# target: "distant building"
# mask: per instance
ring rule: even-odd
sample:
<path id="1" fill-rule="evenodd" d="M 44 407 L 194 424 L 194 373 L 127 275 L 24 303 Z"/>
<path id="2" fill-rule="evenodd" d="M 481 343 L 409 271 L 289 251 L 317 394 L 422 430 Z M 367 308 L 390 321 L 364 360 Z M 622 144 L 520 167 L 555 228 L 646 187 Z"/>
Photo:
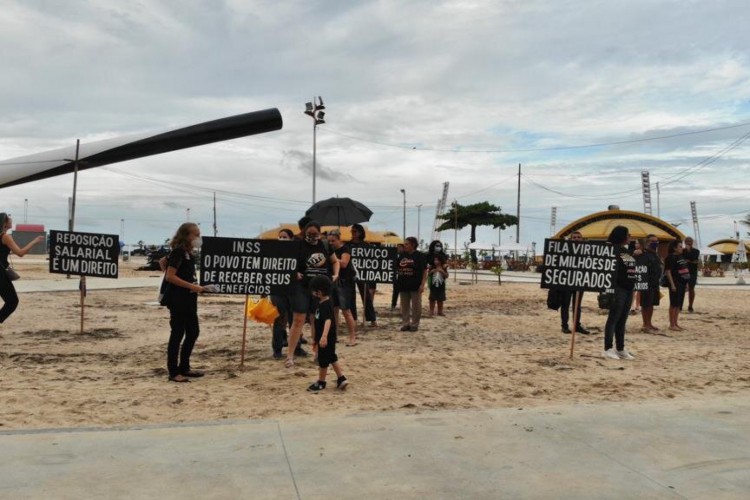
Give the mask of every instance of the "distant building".
<path id="1" fill-rule="evenodd" d="M 19 247 L 23 247 L 30 243 L 35 238 L 38 236 L 43 236 L 45 243 L 43 244 L 34 245 L 29 252 L 28 255 L 47 255 L 47 236 L 44 225 L 36 224 L 16 224 L 15 228 L 12 234 L 14 240 L 18 245 Z"/>

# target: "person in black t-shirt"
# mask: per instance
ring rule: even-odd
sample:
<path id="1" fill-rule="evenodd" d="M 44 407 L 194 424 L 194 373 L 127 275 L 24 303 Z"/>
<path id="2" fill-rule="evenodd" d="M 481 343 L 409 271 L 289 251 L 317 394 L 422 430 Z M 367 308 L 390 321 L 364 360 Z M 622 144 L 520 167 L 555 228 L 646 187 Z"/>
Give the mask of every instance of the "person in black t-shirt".
<path id="1" fill-rule="evenodd" d="M 351 346 L 356 345 L 356 324 L 352 312 L 352 304 L 355 298 L 354 287 L 354 273 L 351 264 L 351 251 L 348 245 L 341 240 L 341 234 L 338 229 L 334 229 L 329 232 L 327 237 L 330 245 L 333 249 L 339 264 L 340 269 L 338 281 L 334 285 L 332 294 L 336 323 L 338 327 L 338 310 L 342 311 L 348 329 L 349 339 L 346 345 Z"/>
<path id="2" fill-rule="evenodd" d="M 309 287 L 311 280 L 317 276 L 328 276 L 328 272 L 332 273 L 332 281 L 337 281 L 339 276 L 339 263 L 335 254 L 331 251 L 329 246 L 320 241 L 321 233 L 320 225 L 312 220 L 305 227 L 304 233 L 305 237 L 297 262 L 297 271 L 291 294 L 291 305 L 293 313 L 293 319 L 288 342 L 287 357 L 284 365 L 288 368 L 294 366 L 294 356 L 302 331 L 303 326 L 307 317 L 314 309 L 314 302 Z"/>
<path id="3" fill-rule="evenodd" d="M 337 331 L 332 302 L 330 298 L 332 283 L 325 275 L 317 275 L 310 281 L 310 289 L 313 296 L 319 301 L 314 315 L 313 330 L 314 346 L 317 350 L 318 357 L 319 373 L 317 381 L 308 387 L 308 391 L 315 392 L 325 389 L 328 367 L 332 366 L 337 376 L 337 388 L 344 391 L 348 385 L 347 379 L 344 375 L 336 353 Z"/>
<path id="4" fill-rule="evenodd" d="M 435 307 L 437 304 L 437 313 L 440 317 L 445 315 L 443 309 L 446 298 L 446 282 L 448 277 L 447 264 L 447 255 L 442 252 L 433 254 L 429 267 L 428 273 L 429 293 L 429 305 L 430 317 L 434 316 L 435 312 Z"/>
<path id="5" fill-rule="evenodd" d="M 625 349 L 625 328 L 629 313 L 636 276 L 636 261 L 628 252 L 627 246 L 630 239 L 629 230 L 624 226 L 618 226 L 613 229 L 608 238 L 608 242 L 614 246 L 614 252 L 616 259 L 614 294 L 605 327 L 604 349 L 603 356 L 610 359 L 618 359 L 633 360 L 634 356 Z M 615 341 L 615 348 L 613 348 L 613 336 Z"/>
<path id="6" fill-rule="evenodd" d="M 697 283 L 698 271 L 698 267 L 700 260 L 700 251 L 693 247 L 693 240 L 690 236 L 685 239 L 685 247 L 683 251 L 683 256 L 687 263 L 688 269 L 690 274 L 690 278 L 687 284 L 688 302 L 688 312 L 694 312 L 693 306 L 695 298 L 695 287 Z"/>
<path id="7" fill-rule="evenodd" d="M 199 324 L 197 312 L 197 295 L 205 290 L 197 282 L 195 274 L 195 258 L 193 251 L 199 249 L 202 243 L 199 225 L 187 222 L 181 225 L 170 242 L 171 252 L 167 258 L 165 279 L 169 285 L 167 305 L 170 312 L 170 326 L 171 330 L 167 352 L 167 364 L 170 382 L 189 382 L 189 377 L 203 377 L 203 372 L 192 370 L 190 364 L 190 357 L 199 334 Z"/>
<path id="8" fill-rule="evenodd" d="M 669 254 L 665 260 L 665 273 L 670 286 L 669 298 L 670 302 L 669 319 L 670 317 L 670 330 L 679 331 L 684 330 L 678 323 L 680 311 L 682 310 L 686 289 L 691 279 L 687 261 L 684 256 L 682 242 L 679 240 L 673 240 L 669 245 Z"/>
<path id="9" fill-rule="evenodd" d="M 403 253 L 398 256 L 397 269 L 397 284 L 399 288 L 399 296 L 401 303 L 401 316 L 402 322 L 401 331 L 417 331 L 420 323 L 422 306 L 421 301 L 427 278 L 427 268 L 424 255 L 416 249 L 419 241 L 414 237 L 407 237 L 404 244 L 405 249 Z"/>
<path id="10" fill-rule="evenodd" d="M 396 255 L 393 268 L 394 269 L 393 278 L 393 285 L 391 305 L 391 311 L 394 312 L 398 301 L 399 292 L 397 282 L 397 273 L 394 271 L 397 269 L 398 255 L 402 253 L 404 249 L 404 244 L 400 243 L 396 245 Z"/>

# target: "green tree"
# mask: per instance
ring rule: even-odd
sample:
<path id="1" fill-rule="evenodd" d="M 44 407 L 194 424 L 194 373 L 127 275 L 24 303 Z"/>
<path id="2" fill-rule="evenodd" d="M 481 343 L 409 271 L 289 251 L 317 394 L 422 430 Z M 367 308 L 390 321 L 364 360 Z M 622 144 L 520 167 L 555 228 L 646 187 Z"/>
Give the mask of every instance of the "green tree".
<path id="1" fill-rule="evenodd" d="M 438 231 L 445 231 L 451 229 L 462 229 L 467 226 L 471 227 L 470 240 L 473 244 L 476 240 L 476 228 L 479 226 L 491 226 L 495 228 L 505 229 L 510 226 L 518 225 L 518 217 L 501 213 L 501 208 L 487 202 L 478 203 L 464 206 L 457 203 L 452 204 L 449 211 L 439 217 L 446 221 L 438 227 Z M 476 263 L 476 252 L 471 250 L 472 261 Z"/>

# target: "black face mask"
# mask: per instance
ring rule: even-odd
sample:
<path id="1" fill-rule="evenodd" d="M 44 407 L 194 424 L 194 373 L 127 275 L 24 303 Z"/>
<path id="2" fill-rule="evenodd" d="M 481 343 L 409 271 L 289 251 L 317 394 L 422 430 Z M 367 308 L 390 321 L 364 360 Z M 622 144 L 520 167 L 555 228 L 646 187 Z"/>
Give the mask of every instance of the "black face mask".
<path id="1" fill-rule="evenodd" d="M 320 237 L 316 235 L 306 235 L 305 237 L 305 241 L 310 244 L 313 245 L 314 245 L 319 242 Z"/>

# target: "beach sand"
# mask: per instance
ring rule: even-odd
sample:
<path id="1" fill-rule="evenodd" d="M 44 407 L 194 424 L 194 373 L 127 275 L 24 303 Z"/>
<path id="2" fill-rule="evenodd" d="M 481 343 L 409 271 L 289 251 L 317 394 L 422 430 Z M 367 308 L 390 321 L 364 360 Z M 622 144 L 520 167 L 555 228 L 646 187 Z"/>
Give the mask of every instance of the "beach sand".
<path id="1" fill-rule="evenodd" d="M 585 293 L 582 323 L 598 334 L 578 337 L 574 357 L 569 359 L 570 336 L 560 333 L 559 312 L 546 309 L 546 292 L 536 285 L 483 283 L 474 285 L 455 284 L 451 276 L 444 317 L 424 318 L 419 332 L 399 332 L 399 317 L 390 313 L 390 286 L 380 285 L 376 299 L 380 326 L 375 328 L 359 326 L 359 346 L 344 347 L 345 332 L 337 349 L 351 388 L 344 392 L 335 390 L 335 375 L 329 374 L 329 388 L 316 395 L 305 390 L 317 378 L 317 367 L 311 357 L 300 359 L 292 370 L 271 357 L 270 326 L 248 322 L 246 360 L 242 371 L 239 366 L 242 341 L 244 296 L 203 296 L 199 301 L 201 334 L 192 357 L 193 368 L 206 371 L 206 376 L 186 384 L 169 383 L 166 374 L 166 345 L 169 334 L 168 310 L 155 304 L 156 289 L 91 290 L 85 302 L 85 333 L 80 333 L 78 292 L 23 293 L 18 311 L 0 327 L 0 391 L 4 399 L 0 411 L 0 429 L 135 425 L 234 419 L 275 418 L 391 411 L 416 413 L 439 409 L 519 407 L 567 403 L 695 398 L 745 393 L 750 389 L 750 348 L 748 296 L 747 290 L 699 288 L 695 314 L 682 314 L 683 332 L 667 332 L 667 305 L 657 307 L 654 323 L 663 328 L 660 335 L 640 333 L 641 316 L 629 316 L 626 347 L 638 357 L 635 361 L 602 360 L 604 313 L 596 308 L 596 293 Z M 24 279 L 61 278 L 47 274 L 46 265 L 16 259 L 16 268 Z M 157 276 L 158 272 L 134 271 L 135 261 L 121 264 L 120 276 Z"/>

